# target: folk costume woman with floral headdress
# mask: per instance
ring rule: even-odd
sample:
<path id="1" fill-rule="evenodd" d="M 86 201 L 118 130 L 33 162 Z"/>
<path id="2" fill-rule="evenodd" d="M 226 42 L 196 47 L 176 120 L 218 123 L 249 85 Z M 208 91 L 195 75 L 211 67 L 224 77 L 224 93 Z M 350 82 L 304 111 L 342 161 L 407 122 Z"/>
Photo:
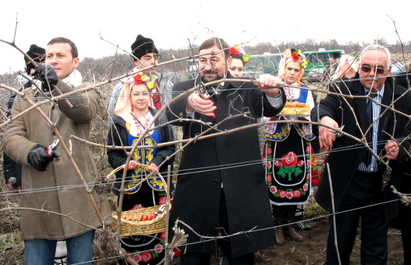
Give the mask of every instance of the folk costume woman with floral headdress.
<path id="1" fill-rule="evenodd" d="M 171 141 L 171 132 L 166 120 L 165 115 L 161 115 L 153 122 L 157 110 L 149 106 L 154 80 L 138 72 L 131 82 L 126 82 L 121 91 L 114 111 L 113 124 L 108 136 L 108 146 L 133 146 L 140 140 L 139 146 L 151 146 L 146 148 L 136 148 L 128 167 L 122 211 L 132 210 L 165 204 L 167 196 L 165 186 L 156 172 L 162 172 L 165 177 L 167 165 L 171 164 L 173 160 L 168 160 L 163 166 L 159 167 L 175 150 L 175 145 L 169 145 L 162 147 L 152 147 L 157 144 Z M 165 232 L 147 236 L 133 236 L 120 239 L 122 246 L 127 252 L 129 256 L 140 264 L 159 264 L 164 258 Z M 125 164 L 127 158 L 126 149 L 108 149 L 107 153 L 109 162 L 113 169 Z M 116 181 L 114 193 L 118 195 L 124 170 L 120 170 L 116 175 Z"/>
<path id="2" fill-rule="evenodd" d="M 240 78 L 243 76 L 244 70 L 244 65 L 248 63 L 250 55 L 246 53 L 244 49 L 242 47 L 238 46 L 233 46 L 235 47 L 230 48 L 230 56 L 233 60 L 229 61 L 228 68 L 229 71 L 234 78 Z"/>
<path id="3" fill-rule="evenodd" d="M 295 231 L 292 225 L 283 227 L 282 225 L 294 222 L 297 205 L 304 204 L 309 198 L 311 186 L 311 166 L 313 149 L 311 143 L 315 138 L 310 124 L 298 122 L 301 120 L 309 120 L 309 113 L 314 104 L 314 99 L 311 91 L 305 90 L 301 80 L 305 67 L 308 63 L 301 51 L 302 50 L 287 49 L 280 63 L 278 79 L 291 87 L 283 87 L 287 98 L 287 103 L 283 113 L 288 105 L 291 104 L 291 110 L 296 112 L 292 115 L 282 114 L 269 118 L 263 118 L 267 121 L 282 121 L 279 123 L 266 124 L 264 139 L 263 154 L 263 159 L 265 167 L 267 187 L 269 191 L 269 197 L 272 205 L 275 225 L 280 227 L 276 228 L 277 245 L 283 245 L 285 242 L 285 234 L 297 242 L 303 241 L 303 237 Z M 305 108 L 307 113 L 301 112 Z"/>

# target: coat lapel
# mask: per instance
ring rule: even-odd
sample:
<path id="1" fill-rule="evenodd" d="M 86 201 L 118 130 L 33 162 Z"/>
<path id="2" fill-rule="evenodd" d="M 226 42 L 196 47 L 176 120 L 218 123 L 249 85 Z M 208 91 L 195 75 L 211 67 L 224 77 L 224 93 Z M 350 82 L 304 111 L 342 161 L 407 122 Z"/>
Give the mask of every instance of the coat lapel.
<path id="1" fill-rule="evenodd" d="M 386 81 L 385 84 L 385 88 L 384 93 L 381 104 L 382 103 L 380 115 L 382 114 L 381 119 L 380 117 L 379 127 L 378 134 L 379 132 L 378 139 L 383 139 L 387 137 L 386 135 L 383 135 L 383 132 L 386 131 L 388 124 L 389 123 L 393 113 L 392 110 L 388 109 L 383 106 L 394 107 L 394 105 L 390 106 L 394 100 L 399 96 L 395 94 L 395 93 L 391 84 L 389 84 L 391 83 Z M 393 132 L 389 132 L 387 133 L 391 133 Z"/>
<path id="2" fill-rule="evenodd" d="M 365 132 L 369 125 L 368 124 L 368 119 L 365 109 L 366 111 L 366 102 L 367 102 L 365 97 L 354 97 L 354 102 L 355 102 L 354 106 L 355 110 L 354 110 L 357 115 L 362 131 Z M 360 82 L 353 82 L 353 86 L 350 89 L 353 96 L 365 96 L 365 92 L 364 88 Z"/>

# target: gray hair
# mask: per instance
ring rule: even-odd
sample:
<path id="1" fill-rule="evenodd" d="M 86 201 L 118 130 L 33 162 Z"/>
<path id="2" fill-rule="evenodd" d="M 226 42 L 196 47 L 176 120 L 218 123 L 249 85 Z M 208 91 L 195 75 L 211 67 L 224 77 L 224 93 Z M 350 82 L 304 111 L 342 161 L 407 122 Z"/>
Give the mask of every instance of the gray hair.
<path id="1" fill-rule="evenodd" d="M 387 64 L 386 66 L 388 70 L 389 66 L 390 68 L 392 63 L 391 56 L 391 55 L 387 47 L 377 44 L 372 44 L 374 45 L 370 45 L 364 48 L 361 54 L 360 61 L 360 65 L 362 62 L 362 58 L 364 54 L 370 51 L 377 50 L 375 51 L 382 50 L 387 56 Z"/>

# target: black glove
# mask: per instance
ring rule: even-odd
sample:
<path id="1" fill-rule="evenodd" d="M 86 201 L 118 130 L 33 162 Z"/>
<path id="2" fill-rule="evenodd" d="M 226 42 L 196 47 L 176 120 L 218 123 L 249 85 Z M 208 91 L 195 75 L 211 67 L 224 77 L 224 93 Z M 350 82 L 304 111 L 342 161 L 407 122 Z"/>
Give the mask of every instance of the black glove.
<path id="1" fill-rule="evenodd" d="M 48 92 L 52 90 L 54 84 L 55 86 L 58 82 L 58 77 L 52 66 L 48 64 L 39 64 L 38 66 L 32 74 L 34 78 L 40 80 L 42 83 L 42 89 L 44 92 Z"/>
<path id="2" fill-rule="evenodd" d="M 27 158 L 29 164 L 34 168 L 39 171 L 45 171 L 48 165 L 56 156 L 54 153 L 50 156 L 46 150 L 46 147 L 39 145 L 35 145 L 29 152 Z"/>

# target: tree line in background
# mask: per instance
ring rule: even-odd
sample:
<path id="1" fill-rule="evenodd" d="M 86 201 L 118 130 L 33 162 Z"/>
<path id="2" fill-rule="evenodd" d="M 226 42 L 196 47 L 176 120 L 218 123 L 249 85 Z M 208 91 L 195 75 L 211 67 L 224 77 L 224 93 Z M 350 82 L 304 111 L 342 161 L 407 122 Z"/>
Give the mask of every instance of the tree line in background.
<path id="1" fill-rule="evenodd" d="M 304 42 L 292 42 L 282 43 L 274 45 L 268 42 L 260 43 L 253 46 L 242 45 L 248 54 L 280 53 L 289 48 L 298 48 L 304 51 L 315 51 L 321 48 L 328 50 L 334 50 L 339 49 L 343 50 L 348 54 L 359 52 L 366 46 L 372 43 L 349 42 L 345 44 L 339 44 L 334 38 L 328 41 L 316 42 L 312 39 L 308 39 Z M 118 54 L 113 56 L 109 56 L 99 59 L 85 58 L 80 65 L 79 69 L 84 75 L 89 74 L 93 74 L 96 80 L 109 80 L 110 78 L 118 76 L 127 72 L 133 68 L 133 60 L 129 54 Z M 159 46 L 159 62 L 168 62 L 180 58 L 192 56 L 198 54 L 198 46 L 194 46 L 190 48 L 172 50 L 174 49 L 162 49 Z M 377 43 L 389 47 L 392 54 L 402 53 L 403 52 L 407 53 L 411 52 L 411 41 L 403 43 L 389 44 L 383 38 L 374 40 L 373 43 Z M 183 73 L 187 71 L 187 60 L 183 60 L 163 65 L 159 69 L 160 72 L 166 72 Z"/>
<path id="2" fill-rule="evenodd" d="M 109 80 L 127 73 L 133 68 L 133 60 L 130 54 L 123 53 L 96 59 L 88 57 L 83 58 L 78 69 L 83 75 L 84 80 L 92 83 L 96 83 Z M 298 48 L 304 51 L 315 51 L 321 48 L 328 50 L 332 50 L 339 49 L 344 50 L 346 54 L 358 52 L 371 43 L 349 42 L 344 44 L 340 44 L 334 39 L 327 41 L 316 42 L 314 39 L 308 39 L 303 42 L 291 42 L 276 44 L 274 45 L 268 42 L 260 43 L 253 46 L 242 45 L 248 54 L 279 53 L 283 52 L 286 48 Z M 159 63 L 168 62 L 177 59 L 192 56 L 198 54 L 198 46 L 194 46 L 189 48 L 175 49 L 162 49 L 159 46 Z M 384 38 L 373 40 L 373 43 L 377 43 L 389 47 L 392 54 L 407 53 L 411 53 L 411 41 L 403 43 L 398 42 L 395 44 L 388 44 Z M 184 74 L 187 70 L 187 59 L 174 62 L 163 65 L 159 68 L 159 72 L 167 72 L 180 73 Z M 0 74 L 0 82 L 8 85 L 12 85 L 16 77 L 17 73 Z"/>

